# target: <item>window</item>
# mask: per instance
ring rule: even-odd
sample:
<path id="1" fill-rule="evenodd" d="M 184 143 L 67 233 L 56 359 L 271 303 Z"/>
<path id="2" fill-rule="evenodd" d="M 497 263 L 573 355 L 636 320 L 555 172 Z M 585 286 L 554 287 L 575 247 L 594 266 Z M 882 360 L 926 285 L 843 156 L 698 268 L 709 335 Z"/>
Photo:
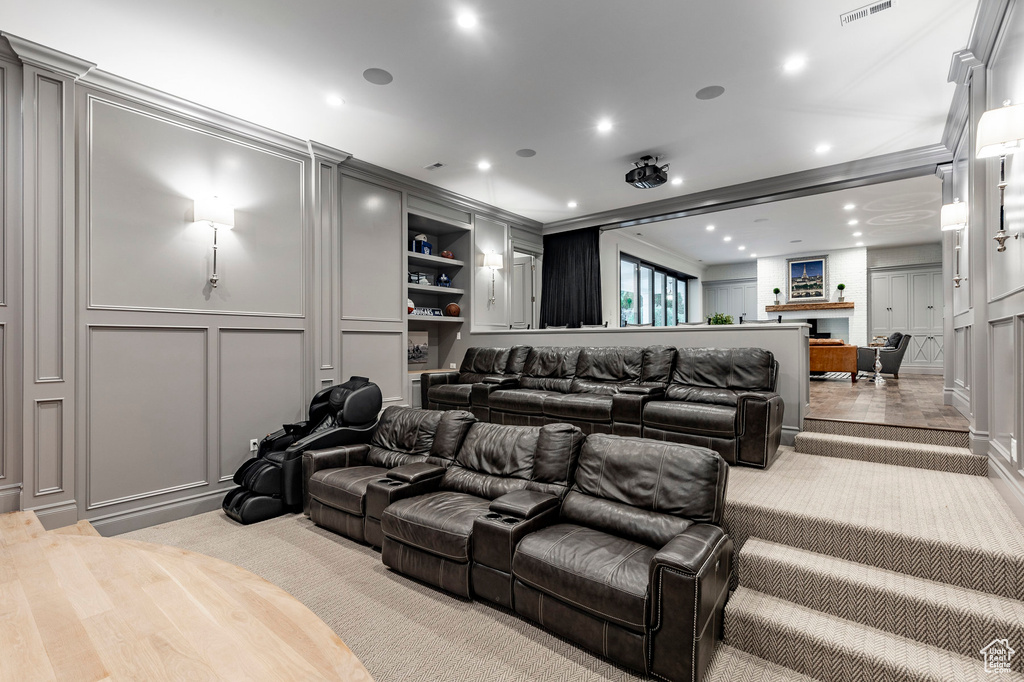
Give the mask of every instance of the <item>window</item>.
<path id="1" fill-rule="evenodd" d="M 686 314 L 687 282 L 690 276 L 651 264 L 623 254 L 620 261 L 620 326 L 647 325 L 658 327 L 682 325 L 687 321 Z"/>

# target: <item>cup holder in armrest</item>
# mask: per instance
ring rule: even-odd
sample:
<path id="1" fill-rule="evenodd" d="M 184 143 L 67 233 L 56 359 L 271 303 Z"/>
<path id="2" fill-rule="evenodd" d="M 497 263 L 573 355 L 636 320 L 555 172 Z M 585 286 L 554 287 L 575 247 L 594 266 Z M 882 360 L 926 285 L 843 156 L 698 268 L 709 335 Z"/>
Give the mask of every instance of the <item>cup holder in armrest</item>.
<path id="1" fill-rule="evenodd" d="M 502 523 L 510 525 L 514 525 L 520 522 L 520 519 L 513 517 L 505 517 L 501 519 Z"/>
<path id="2" fill-rule="evenodd" d="M 387 478 L 383 479 L 378 479 L 376 482 L 380 484 L 384 484 L 386 485 L 392 483 L 391 479 L 385 479 Z"/>
<path id="3" fill-rule="evenodd" d="M 492 512 L 485 515 L 484 518 L 495 520 L 501 519 L 502 518 L 501 514 L 496 513 Z"/>

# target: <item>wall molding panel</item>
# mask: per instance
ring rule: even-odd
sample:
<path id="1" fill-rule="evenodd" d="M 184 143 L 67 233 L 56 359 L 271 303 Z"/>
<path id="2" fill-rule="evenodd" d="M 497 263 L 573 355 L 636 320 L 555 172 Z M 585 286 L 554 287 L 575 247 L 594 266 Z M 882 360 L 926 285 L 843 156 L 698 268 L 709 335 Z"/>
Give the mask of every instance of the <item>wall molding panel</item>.
<path id="1" fill-rule="evenodd" d="M 63 404 L 63 399 L 36 399 L 34 407 L 34 418 L 35 430 L 33 440 L 33 449 L 35 453 L 34 482 L 33 496 L 37 498 L 64 492 L 64 483 Z"/>

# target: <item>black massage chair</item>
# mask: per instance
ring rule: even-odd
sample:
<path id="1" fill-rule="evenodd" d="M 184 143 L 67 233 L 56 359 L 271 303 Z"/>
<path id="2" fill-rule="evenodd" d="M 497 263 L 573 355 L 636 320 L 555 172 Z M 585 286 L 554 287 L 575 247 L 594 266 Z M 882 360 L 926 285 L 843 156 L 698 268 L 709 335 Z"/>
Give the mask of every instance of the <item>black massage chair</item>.
<path id="1" fill-rule="evenodd" d="M 348 382 L 321 390 L 311 399 L 307 421 L 287 425 L 261 439 L 256 457 L 248 460 L 234 474 L 233 480 L 239 487 L 226 494 L 222 507 L 228 516 L 243 524 L 255 523 L 289 512 L 301 511 L 302 504 L 302 452 L 369 442 L 382 406 L 382 395 L 378 386 L 364 377 L 351 377 Z"/>

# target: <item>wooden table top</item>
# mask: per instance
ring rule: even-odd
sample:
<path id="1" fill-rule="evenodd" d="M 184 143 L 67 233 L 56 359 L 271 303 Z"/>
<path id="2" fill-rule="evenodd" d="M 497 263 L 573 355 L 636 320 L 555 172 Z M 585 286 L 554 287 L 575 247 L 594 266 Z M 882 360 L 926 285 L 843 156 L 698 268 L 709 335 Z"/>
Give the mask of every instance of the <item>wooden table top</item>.
<path id="1" fill-rule="evenodd" d="M 5 642 L 0 660 L 0 680 L 149 680 L 336 680 L 373 682 L 371 676 L 339 637 L 308 609 L 284 591 L 238 566 L 180 549 L 115 538 L 45 532 L 32 513 L 0 515 L 0 641 Z"/>

